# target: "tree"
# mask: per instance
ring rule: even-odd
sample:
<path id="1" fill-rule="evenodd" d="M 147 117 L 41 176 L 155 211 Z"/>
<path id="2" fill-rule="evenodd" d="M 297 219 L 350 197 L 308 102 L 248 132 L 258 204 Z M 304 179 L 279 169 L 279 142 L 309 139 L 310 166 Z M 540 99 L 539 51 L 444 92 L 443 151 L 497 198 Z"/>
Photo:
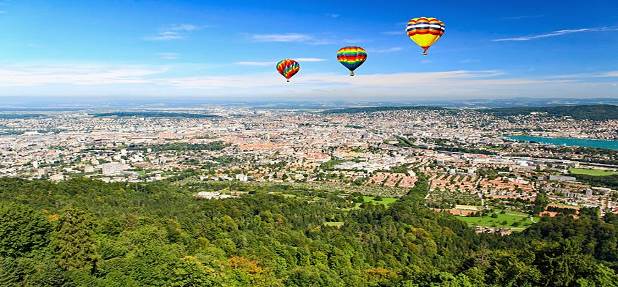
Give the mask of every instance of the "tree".
<path id="1" fill-rule="evenodd" d="M 92 272 L 96 271 L 96 266 L 99 256 L 93 236 L 93 224 L 87 214 L 79 209 L 71 208 L 65 210 L 53 235 L 52 243 L 57 255 L 58 265 L 66 270 L 70 270 L 83 269 Z"/>
<path id="2" fill-rule="evenodd" d="M 546 209 L 546 208 L 549 203 L 549 199 L 546 193 L 542 192 L 538 192 L 535 200 L 533 210 L 533 214 L 538 214 Z"/>
<path id="3" fill-rule="evenodd" d="M 16 257 L 47 245 L 49 241 L 49 234 L 51 230 L 51 226 L 44 216 L 39 212 L 27 206 L 13 204 L 9 204 L 4 206 L 0 207 L 0 256 Z"/>

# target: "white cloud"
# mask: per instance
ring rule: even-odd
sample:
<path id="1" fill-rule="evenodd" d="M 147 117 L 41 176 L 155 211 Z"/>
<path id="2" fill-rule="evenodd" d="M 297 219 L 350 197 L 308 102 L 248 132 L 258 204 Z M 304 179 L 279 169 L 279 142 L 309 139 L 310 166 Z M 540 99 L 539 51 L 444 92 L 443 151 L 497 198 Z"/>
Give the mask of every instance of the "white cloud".
<path id="1" fill-rule="evenodd" d="M 601 76 L 604 77 L 614 78 L 618 78 L 618 71 L 610 71 L 608 72 L 602 73 Z"/>
<path id="2" fill-rule="evenodd" d="M 318 58 L 297 58 L 294 60 L 297 60 L 299 62 L 321 62 L 326 61 L 326 59 Z"/>
<path id="3" fill-rule="evenodd" d="M 421 73 L 361 74 L 351 78 L 345 73 L 298 73 L 289 84 L 273 69 L 263 73 L 232 75 L 207 75 L 177 76 L 175 66 L 148 66 L 67 64 L 63 65 L 7 65 L 0 67 L 0 96 L 40 95 L 47 96 L 151 96 L 202 96 L 226 98 L 262 99 L 345 100 L 375 100 L 454 99 L 526 97 L 618 97 L 615 82 L 601 79 L 601 75 L 608 77 L 618 77 L 618 71 L 609 71 L 590 78 L 540 78 L 512 77 L 500 71 L 470 71 L 464 70 Z M 273 65 L 275 61 L 251 62 L 237 62 L 238 65 Z"/>
<path id="4" fill-rule="evenodd" d="M 201 29 L 208 26 L 199 26 L 191 24 L 175 24 L 166 27 L 160 30 L 157 34 L 152 36 L 148 36 L 143 39 L 153 41 L 166 41 L 183 39 L 187 37 L 188 33 Z"/>
<path id="5" fill-rule="evenodd" d="M 546 78 L 551 79 L 565 79 L 576 80 L 580 79 L 599 78 L 613 78 L 618 77 L 618 70 L 616 71 L 595 72 L 587 73 L 581 73 L 569 74 L 555 75 L 546 77 Z"/>
<path id="6" fill-rule="evenodd" d="M 367 42 L 367 40 L 361 39 L 356 39 L 352 38 L 350 39 L 342 39 L 341 42 L 348 44 L 358 44 Z"/>
<path id="7" fill-rule="evenodd" d="M 593 28 L 569 29 L 553 31 L 548 33 L 533 35 L 504 38 L 497 39 L 491 40 L 495 42 L 512 41 L 528 41 L 532 40 L 552 37 L 556 37 L 566 35 L 578 33 L 599 32 L 618 31 L 618 27 L 597 27 Z"/>
<path id="8" fill-rule="evenodd" d="M 313 39 L 313 37 L 305 34 L 293 33 L 287 33 L 285 34 L 255 34 L 250 37 L 255 41 L 262 42 L 303 42 L 308 41 Z"/>
<path id="9" fill-rule="evenodd" d="M 154 36 L 150 36 L 145 38 L 146 40 L 155 41 L 164 41 L 173 40 L 184 39 L 185 37 L 184 35 L 178 32 L 172 31 L 163 31 L 158 33 L 158 34 Z"/>
<path id="10" fill-rule="evenodd" d="M 81 65 L 41 65 L 19 66 L 3 66 L 0 70 L 0 86 L 20 86 L 65 85 L 77 86 L 86 85 L 104 85 L 127 84 L 143 84 L 149 82 L 148 77 L 166 72 L 166 68 L 130 66 Z"/>
<path id="11" fill-rule="evenodd" d="M 193 31 L 201 29 L 203 26 L 202 27 L 191 24 L 175 24 L 170 26 L 169 26 L 167 30 L 172 31 Z"/>
<path id="12" fill-rule="evenodd" d="M 159 58 L 165 60 L 174 60 L 178 59 L 179 55 L 178 53 L 164 52 L 166 53 L 158 53 Z"/>
<path id="13" fill-rule="evenodd" d="M 505 20 L 521 20 L 526 19 L 541 18 L 545 16 L 543 15 L 521 15 L 517 16 L 513 16 L 503 17 L 500 19 Z"/>
<path id="14" fill-rule="evenodd" d="M 530 96 L 547 97 L 569 97 L 618 96 L 618 91 L 610 84 L 553 79 L 508 78 L 501 71 L 446 71 L 444 72 L 419 73 L 369 74 L 360 74 L 353 78 L 340 74 L 299 74 L 292 79 L 292 83 L 286 84 L 283 79 L 274 73 L 230 76 L 207 76 L 169 79 L 166 83 L 186 92 L 203 93 L 214 96 L 237 97 L 303 99 L 397 99 L 478 98 L 496 98 Z"/>
<path id="15" fill-rule="evenodd" d="M 324 15 L 331 18 L 338 18 L 342 15 L 334 13 L 333 13 L 328 13 Z"/>
<path id="16" fill-rule="evenodd" d="M 271 66 L 275 65 L 278 61 L 240 61 L 233 64 L 239 65 L 248 66 Z M 309 57 L 305 58 L 302 57 L 298 58 L 291 58 L 299 62 L 303 63 L 312 62 L 321 62 L 326 61 L 326 59 L 318 58 L 313 58 Z"/>
<path id="17" fill-rule="evenodd" d="M 234 63 L 237 65 L 250 66 L 270 66 L 275 64 L 275 61 L 242 61 Z"/>
<path id="18" fill-rule="evenodd" d="M 325 38 L 318 38 L 314 36 L 308 34 L 296 33 L 283 33 L 279 34 L 253 34 L 248 37 L 253 41 L 258 42 L 268 42 L 291 43 L 305 43 L 315 45 L 322 45 L 331 44 L 335 42 L 334 40 Z"/>
<path id="19" fill-rule="evenodd" d="M 404 49 L 401 47 L 389 47 L 391 48 L 373 49 L 369 49 L 367 50 L 373 53 L 390 53 L 402 51 Z"/>

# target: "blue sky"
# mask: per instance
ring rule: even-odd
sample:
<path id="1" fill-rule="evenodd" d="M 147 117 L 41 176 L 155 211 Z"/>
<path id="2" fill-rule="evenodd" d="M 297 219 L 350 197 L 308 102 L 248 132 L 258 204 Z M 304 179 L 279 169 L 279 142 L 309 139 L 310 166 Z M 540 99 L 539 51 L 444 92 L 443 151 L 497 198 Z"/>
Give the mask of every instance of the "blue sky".
<path id="1" fill-rule="evenodd" d="M 531 97 L 618 97 L 618 2 L 612 1 L 508 1 L 390 1 L 64 1 L 7 1 L 0 1 L 0 97 L 29 96 L 58 97 L 62 96 L 85 97 L 187 97 L 257 99 L 392 100 Z M 406 21 L 417 16 L 435 16 L 446 23 L 446 33 L 425 58 L 404 33 Z M 348 45 L 360 45 L 368 51 L 368 61 L 356 71 L 358 76 L 351 79 L 335 57 L 336 49 Z M 274 62 L 287 57 L 299 60 L 302 71 L 288 84 L 274 71 Z"/>

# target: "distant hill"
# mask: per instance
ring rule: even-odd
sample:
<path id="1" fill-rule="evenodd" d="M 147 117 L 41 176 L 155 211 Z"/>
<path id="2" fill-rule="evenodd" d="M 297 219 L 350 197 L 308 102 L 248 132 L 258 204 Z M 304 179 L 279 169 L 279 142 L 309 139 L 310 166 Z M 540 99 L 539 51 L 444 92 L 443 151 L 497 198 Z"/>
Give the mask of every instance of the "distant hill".
<path id="1" fill-rule="evenodd" d="M 169 112 L 110 112 L 108 113 L 101 113 L 93 114 L 93 116 L 98 117 L 135 117 L 156 118 L 215 118 L 220 117 L 216 115 L 202 114 L 191 113 Z"/>
<path id="2" fill-rule="evenodd" d="M 0 114 L 0 119 L 28 119 L 45 117 L 45 115 L 41 114 Z"/>
<path id="3" fill-rule="evenodd" d="M 577 105 L 573 106 L 563 106 L 541 107 L 524 107 L 502 108 L 497 108 L 482 110 L 479 111 L 489 113 L 499 116 L 511 116 L 524 115 L 532 113 L 547 113 L 547 115 L 560 117 L 567 116 L 577 119 L 598 120 L 611 120 L 618 119 L 618 105 Z"/>
<path id="4" fill-rule="evenodd" d="M 328 114 L 361 113 L 368 113 L 388 111 L 416 110 L 447 110 L 447 108 L 440 107 L 434 106 L 383 106 L 381 107 L 357 107 L 336 109 L 332 109 L 323 111 L 322 113 Z"/>

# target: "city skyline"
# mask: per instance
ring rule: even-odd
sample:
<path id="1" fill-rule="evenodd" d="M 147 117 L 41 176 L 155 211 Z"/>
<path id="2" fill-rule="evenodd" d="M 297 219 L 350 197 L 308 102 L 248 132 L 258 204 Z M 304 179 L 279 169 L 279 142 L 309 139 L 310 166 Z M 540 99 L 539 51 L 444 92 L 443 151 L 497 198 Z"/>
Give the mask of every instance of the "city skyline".
<path id="1" fill-rule="evenodd" d="M 203 100 L 342 101 L 403 101 L 481 99 L 499 99 L 523 97 L 598 98 L 618 98 L 618 62 L 614 54 L 618 45 L 618 15 L 612 12 L 617 4 L 606 1 L 590 1 L 584 6 L 578 4 L 578 15 L 573 15 L 569 0 L 561 6 L 525 1 L 512 5 L 480 1 L 462 7 L 453 1 L 411 4 L 401 1 L 378 4 L 361 1 L 351 10 L 342 2 L 325 1 L 307 2 L 247 1 L 241 3 L 220 3 L 208 1 L 134 2 L 85 1 L 81 3 L 33 1 L 28 2 L 2 1 L 0 5 L 0 31 L 4 36 L 0 51 L 0 97 L 50 98 L 105 99 L 191 98 Z M 418 16 L 434 16 L 446 22 L 446 34 L 431 50 L 426 58 L 404 33 L 406 20 Z M 336 49 L 348 45 L 363 45 L 369 55 L 366 63 L 357 70 L 357 76 L 351 79 L 335 57 Z M 301 63 L 301 72 L 288 84 L 275 72 L 274 63 L 283 58 L 294 58 Z"/>

